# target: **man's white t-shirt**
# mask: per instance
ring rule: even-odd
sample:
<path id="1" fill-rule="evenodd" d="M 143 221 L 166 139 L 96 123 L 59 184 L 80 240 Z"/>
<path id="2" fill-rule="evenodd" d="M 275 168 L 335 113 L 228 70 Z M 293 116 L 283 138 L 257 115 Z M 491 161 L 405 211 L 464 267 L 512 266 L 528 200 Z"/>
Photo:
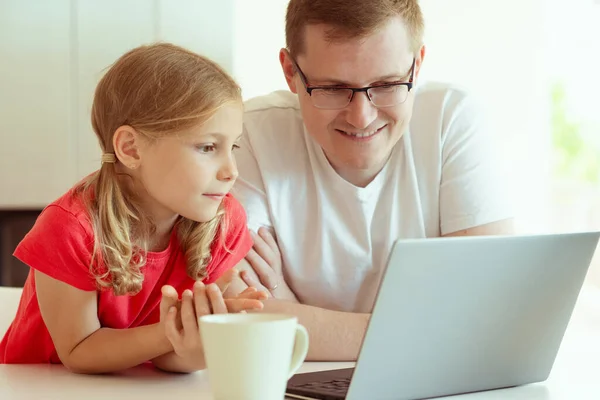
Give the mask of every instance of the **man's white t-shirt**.
<path id="1" fill-rule="evenodd" d="M 275 233 L 282 256 L 285 280 L 302 303 L 340 311 L 371 312 L 380 280 L 395 239 L 434 237 L 512 217 L 513 213 L 491 137 L 482 123 L 481 115 L 464 91 L 443 84 L 429 83 L 416 88 L 413 116 L 408 130 L 396 145 L 385 167 L 366 188 L 356 187 L 340 177 L 330 165 L 321 148 L 305 130 L 296 95 L 285 90 L 249 100 L 245 105 L 244 132 L 241 147 L 236 154 L 239 176 L 233 193 L 247 209 L 249 229 L 256 231 L 263 225 Z"/>

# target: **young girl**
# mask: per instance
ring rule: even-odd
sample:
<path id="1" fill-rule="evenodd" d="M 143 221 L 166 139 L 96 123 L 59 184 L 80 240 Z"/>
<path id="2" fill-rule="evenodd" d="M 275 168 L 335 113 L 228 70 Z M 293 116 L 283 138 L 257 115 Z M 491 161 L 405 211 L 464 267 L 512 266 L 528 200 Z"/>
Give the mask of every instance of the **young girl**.
<path id="1" fill-rule="evenodd" d="M 161 369 L 183 372 L 204 368 L 204 362 L 197 317 L 210 313 L 235 312 L 261 308 L 265 293 L 250 289 L 235 298 L 224 300 L 221 294 L 235 274 L 232 269 L 253 246 L 246 227 L 246 216 L 240 204 L 228 194 L 238 174 L 232 152 L 242 131 L 242 106 L 240 88 L 222 69 L 208 59 L 173 45 L 158 44 L 136 48 L 123 55 L 108 71 L 97 86 L 92 109 L 92 124 L 103 152 L 101 168 L 44 209 L 32 229 L 15 250 L 15 256 L 32 268 L 25 284 L 16 317 L 0 344 L 0 363 L 62 363 L 74 372 L 99 373 L 121 370 L 150 360 Z"/>

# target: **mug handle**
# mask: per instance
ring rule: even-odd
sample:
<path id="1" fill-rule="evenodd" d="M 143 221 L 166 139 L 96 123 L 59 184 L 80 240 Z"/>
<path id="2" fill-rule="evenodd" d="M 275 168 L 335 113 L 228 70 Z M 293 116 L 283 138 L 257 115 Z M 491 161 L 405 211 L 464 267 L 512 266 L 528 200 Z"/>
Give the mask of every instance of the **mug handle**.
<path id="1" fill-rule="evenodd" d="M 294 348 L 292 356 L 291 364 L 288 379 L 290 379 L 302 365 L 306 357 L 308 350 L 309 344 L 309 340 L 308 333 L 305 327 L 301 324 L 297 324 L 296 331 Z"/>

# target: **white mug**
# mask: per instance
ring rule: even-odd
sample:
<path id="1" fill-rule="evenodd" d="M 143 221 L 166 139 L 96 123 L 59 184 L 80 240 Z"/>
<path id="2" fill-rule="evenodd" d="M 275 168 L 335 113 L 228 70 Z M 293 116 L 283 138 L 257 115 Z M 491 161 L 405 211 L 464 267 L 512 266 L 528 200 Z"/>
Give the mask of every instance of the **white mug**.
<path id="1" fill-rule="evenodd" d="M 284 398 L 287 381 L 301 366 L 308 352 L 308 333 L 304 326 L 298 324 L 296 317 L 276 314 L 256 313 L 242 313 L 238 314 L 219 314 L 202 316 L 199 320 L 201 334 L 210 385 L 215 400 L 280 400 Z"/>

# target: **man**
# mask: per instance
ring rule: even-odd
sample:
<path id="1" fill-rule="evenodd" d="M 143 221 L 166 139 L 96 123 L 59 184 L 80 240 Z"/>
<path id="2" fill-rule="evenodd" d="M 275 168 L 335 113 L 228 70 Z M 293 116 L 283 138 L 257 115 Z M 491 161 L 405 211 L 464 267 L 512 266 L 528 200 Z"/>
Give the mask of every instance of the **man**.
<path id="1" fill-rule="evenodd" d="M 291 0 L 286 13 L 286 49 L 281 49 L 279 59 L 290 90 L 250 100 L 246 103 L 245 130 L 241 148 L 236 156 L 240 175 L 234 193 L 246 207 L 250 229 L 256 233 L 254 249 L 240 267 L 245 284 L 268 288 L 274 297 L 266 302 L 265 311 L 294 314 L 309 329 L 311 343 L 308 360 L 356 360 L 370 315 L 379 283 L 394 241 L 399 238 L 500 234 L 512 233 L 512 212 L 499 179 L 490 138 L 478 112 L 464 91 L 442 84 L 419 84 L 419 74 L 425 57 L 423 18 L 417 0 Z"/>

